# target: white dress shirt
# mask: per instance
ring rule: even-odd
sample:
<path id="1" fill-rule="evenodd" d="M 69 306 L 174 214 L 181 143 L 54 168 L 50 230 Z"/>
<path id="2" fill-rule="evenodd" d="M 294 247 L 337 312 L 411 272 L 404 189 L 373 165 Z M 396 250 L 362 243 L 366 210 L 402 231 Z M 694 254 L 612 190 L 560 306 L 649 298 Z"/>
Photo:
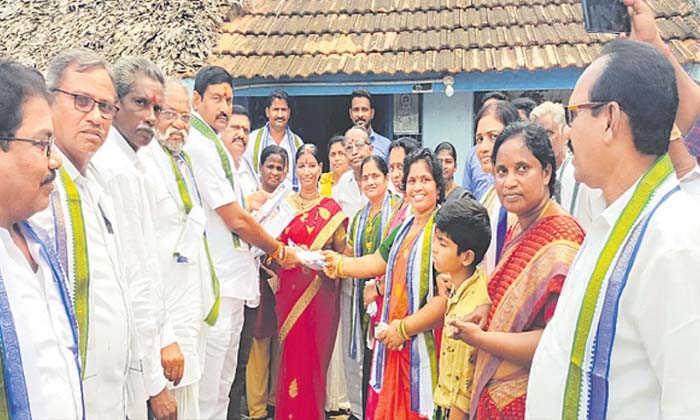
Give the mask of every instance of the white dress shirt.
<path id="1" fill-rule="evenodd" d="M 593 219 L 605 209 L 605 203 L 600 189 L 591 189 L 583 183 L 576 182 L 575 177 L 575 168 L 572 161 L 572 155 L 568 154 L 561 166 L 557 171 L 557 179 L 561 187 L 560 195 L 561 199 L 560 205 L 573 216 L 574 216 L 584 229 L 588 229 Z"/>
<path id="2" fill-rule="evenodd" d="M 349 170 L 341 176 L 336 184 L 333 185 L 332 190 L 333 199 L 338 202 L 344 214 L 351 218 L 367 204 L 368 200 L 361 191 L 353 170 Z"/>
<path id="3" fill-rule="evenodd" d="M 261 189 L 259 178 L 254 170 L 252 165 L 246 156 L 241 156 L 239 165 L 236 169 L 237 177 L 241 185 L 241 190 L 244 197 Z M 255 308 L 259 306 L 260 302 L 259 296 L 246 302 L 246 306 L 250 308 Z M 259 259 L 255 258 L 257 268 L 256 271 L 256 276 L 259 281 Z"/>
<path id="4" fill-rule="evenodd" d="M 154 224 L 158 248 L 158 258 L 163 277 L 167 317 L 172 325 L 178 343 L 185 358 L 184 375 L 178 387 L 186 386 L 197 382 L 201 376 L 204 361 L 205 329 L 204 319 L 214 300 L 211 277 L 202 235 L 191 240 L 199 242 L 197 255 L 187 256 L 188 262 L 179 262 L 174 255 L 178 241 L 185 228 L 188 218 L 180 193 L 170 158 L 158 143 L 154 141 L 138 152 L 146 168 L 146 172 L 154 187 L 154 196 L 156 207 Z M 178 157 L 176 162 L 194 206 L 201 206 L 193 174 L 186 162 Z"/>
<path id="5" fill-rule="evenodd" d="M 18 339 L 30 407 L 33 418 L 44 419 L 81 419 L 83 414 L 82 395 L 79 372 L 76 358 L 78 349 L 73 336 L 72 328 L 61 297 L 61 292 L 49 264 L 41 251 L 41 245 L 24 232 L 23 234 L 32 257 L 39 267 L 35 273 L 23 254 L 13 241 L 9 231 L 0 227 L 0 268 Z"/>
<path id="6" fill-rule="evenodd" d="M 207 215 L 207 223 L 206 228 L 209 247 L 215 269 L 220 282 L 220 296 L 237 298 L 243 300 L 253 300 L 259 297 L 258 276 L 256 265 L 248 244 L 240 240 L 241 248 L 236 248 L 230 231 L 215 209 L 235 202 L 239 203 L 245 210 L 240 183 L 237 177 L 233 160 L 219 140 L 217 139 L 224 151 L 224 158 L 228 160 L 234 180 L 234 187 L 232 187 L 221 163 L 221 159 L 214 143 L 194 127 L 191 127 L 185 151 L 189 154 L 194 168 L 195 178 L 200 191 L 204 209 Z"/>
<path id="7" fill-rule="evenodd" d="M 104 180 L 116 208 L 118 209 L 115 230 L 122 247 L 126 264 L 126 279 L 137 332 L 139 353 L 142 360 L 143 378 L 147 398 L 158 394 L 166 387 L 166 379 L 161 365 L 160 350 L 175 341 L 172 329 L 166 318 L 162 276 L 158 263 L 155 231 L 153 225 L 154 192 L 149 179 L 145 175 L 145 168 L 135 152 L 115 127 L 112 127 L 104 144 L 95 155 L 92 161 Z"/>
<path id="8" fill-rule="evenodd" d="M 92 165 L 88 166 L 86 176 L 82 176 L 67 157 L 63 157 L 63 167 L 74 183 L 80 196 L 86 239 L 88 247 L 89 277 L 89 314 L 86 364 L 83 368 L 83 385 L 87 419 L 122 418 L 126 417 L 126 387 L 133 340 L 130 308 L 127 302 L 127 291 L 121 254 L 112 226 L 116 218 L 110 197 L 104 192 L 99 176 Z M 53 193 L 59 195 L 61 208 L 59 212 L 65 220 L 66 232 L 55 230 L 59 223 L 51 207 L 33 216 L 31 222 L 46 229 L 53 241 L 64 235 L 67 242 L 66 260 L 68 268 L 75 265 L 70 220 L 64 188 L 60 182 L 55 182 L 57 191 Z M 71 283 L 68 290 L 73 294 L 75 277 L 72 269 L 66 269 Z"/>
<path id="9" fill-rule="evenodd" d="M 700 340 L 700 282 L 696 280 L 700 269 L 700 206 L 682 190 L 663 202 L 650 220 L 620 299 L 609 369 L 609 397 L 606 416 L 611 419 L 699 418 L 700 414 L 700 399 L 696 396 L 700 386 L 700 356 L 696 348 Z M 529 380 L 526 419 L 556 419 L 561 417 L 574 333 L 586 288 L 603 247 L 623 209 L 631 199 L 635 184 L 593 220 L 585 240 L 568 274 L 553 317 L 545 329 L 533 360 Z M 676 179 L 670 179 L 656 191 L 660 194 L 677 184 Z M 601 293 L 605 293 L 605 282 Z"/>

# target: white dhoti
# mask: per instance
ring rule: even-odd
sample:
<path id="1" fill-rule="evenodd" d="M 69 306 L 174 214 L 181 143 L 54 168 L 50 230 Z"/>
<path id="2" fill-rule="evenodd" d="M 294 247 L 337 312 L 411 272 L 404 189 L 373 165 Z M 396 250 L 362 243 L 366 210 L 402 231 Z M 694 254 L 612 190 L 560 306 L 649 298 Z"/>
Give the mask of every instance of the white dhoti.
<path id="1" fill-rule="evenodd" d="M 208 331 L 206 343 L 206 355 L 203 373 L 199 386 L 200 419 L 226 419 L 230 388 L 234 379 L 237 362 L 237 356 L 244 319 L 244 309 L 245 301 L 230 297 L 221 297 L 219 317 L 215 325 Z"/>
<path id="2" fill-rule="evenodd" d="M 341 290 L 341 320 L 337 334 L 334 348 L 327 373 L 326 400 L 325 411 L 349 410 L 351 406 L 348 396 L 348 391 L 343 360 L 343 328 L 344 326 L 342 320 L 343 316 L 344 300 L 352 300 L 346 294 L 345 290 Z"/>
<path id="3" fill-rule="evenodd" d="M 199 383 L 195 382 L 187 386 L 176 388 L 171 391 L 177 403 L 178 420 L 197 420 L 202 418 L 199 407 Z"/>
<path id="4" fill-rule="evenodd" d="M 357 343 L 360 343 L 357 350 L 357 360 L 351 359 L 349 349 L 351 339 L 352 329 L 351 316 L 352 318 L 352 287 L 341 291 L 341 309 L 340 326 L 339 330 L 342 334 L 342 338 L 341 342 L 336 344 L 341 346 L 342 362 L 344 369 L 347 391 L 347 395 L 352 413 L 359 419 L 363 418 L 364 407 L 362 398 L 363 394 L 362 384 L 364 349 L 364 340 L 361 333 L 362 329 L 358 327 L 358 332 Z M 350 280 L 344 280 L 343 287 L 347 285 L 351 284 Z"/>

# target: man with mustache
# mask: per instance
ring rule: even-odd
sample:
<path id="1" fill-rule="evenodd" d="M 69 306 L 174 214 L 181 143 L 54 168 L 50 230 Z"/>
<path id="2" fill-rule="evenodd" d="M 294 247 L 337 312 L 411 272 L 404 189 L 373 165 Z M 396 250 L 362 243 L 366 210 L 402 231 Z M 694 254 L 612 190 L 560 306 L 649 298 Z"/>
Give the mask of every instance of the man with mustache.
<path id="1" fill-rule="evenodd" d="M 373 154 L 374 148 L 364 127 L 355 126 L 346 131 L 344 136 L 343 145 L 349 162 L 350 170 L 341 176 L 338 182 L 337 187 L 333 189 L 333 198 L 339 203 L 345 214 L 349 215 L 353 215 L 365 205 L 367 201 L 362 194 L 360 187 L 361 174 L 360 173 L 362 161 L 367 157 Z"/>
<path id="2" fill-rule="evenodd" d="M 204 367 L 199 393 L 200 419 L 225 418 L 229 400 L 228 394 L 233 381 L 237 363 L 237 355 L 244 318 L 245 301 L 259 298 L 257 267 L 251 252 L 251 246 L 258 247 L 283 265 L 294 265 L 300 261 L 294 251 L 280 243 L 266 232 L 245 209 L 244 197 L 233 160 L 218 136 L 227 126 L 232 106 L 233 92 L 231 77 L 226 70 L 218 66 L 205 66 L 195 76 L 190 136 L 185 149 L 190 156 L 207 218 L 206 229 L 208 242 L 215 272 L 220 284 L 220 301 L 217 305 L 218 317 L 215 325 L 208 331 Z"/>
<path id="3" fill-rule="evenodd" d="M 233 159 L 237 177 L 240 183 L 243 195 L 247 197 L 248 206 L 250 209 L 252 194 L 260 194 L 264 197 L 265 193 L 261 191 L 259 179 L 249 160 L 245 155 L 250 133 L 250 117 L 246 108 L 240 105 L 233 105 L 229 123 L 222 134 L 222 141 Z M 241 413 L 241 402 L 245 389 L 246 368 L 252 346 L 253 332 L 256 310 L 260 303 L 260 297 L 246 301 L 244 312 L 244 320 L 237 357 L 237 365 L 234 380 L 229 395 L 228 418 L 235 419 L 240 419 Z M 260 207 L 255 203 L 253 207 Z"/>
<path id="4" fill-rule="evenodd" d="M 0 397 L 7 404 L 3 412 L 8 418 L 82 419 L 84 414 L 83 397 L 81 386 L 78 340 L 73 309 L 68 290 L 69 285 L 52 243 L 46 239 L 46 233 L 29 226 L 26 219 L 47 207 L 57 171 L 61 164 L 61 158 L 53 148 L 53 133 L 50 104 L 52 100 L 42 77 L 37 71 L 8 60 L 0 60 L 0 176 L 3 181 L 0 185 L 0 306 L 0 336 L 2 340 L 0 358 L 5 386 L 0 388 Z"/>
<path id="5" fill-rule="evenodd" d="M 146 169 L 137 152 L 151 142 L 155 133 L 156 118 L 162 109 L 164 77 L 158 67 L 144 57 L 123 57 L 114 64 L 113 71 L 118 98 L 118 110 L 104 146 L 95 154 L 94 163 L 109 189 L 109 193 L 118 211 L 116 215 L 117 219 L 119 244 L 127 261 L 126 272 L 129 297 L 135 323 L 138 342 L 140 363 L 131 363 L 134 388 L 132 411 L 132 418 L 146 417 L 146 400 L 156 419 L 174 419 L 177 415 L 177 403 L 166 385 L 168 380 L 178 383 L 182 377 L 184 359 L 165 312 L 163 281 L 157 258 L 157 242 L 154 225 L 155 197 L 151 174 L 147 174 Z"/>
<path id="6" fill-rule="evenodd" d="M 697 168 L 691 180 L 678 174 L 672 148 L 680 145 L 671 134 L 674 123 L 685 129 L 697 115 L 699 90 L 668 50 L 655 24 L 653 10 L 641 0 L 625 0 L 632 24 L 632 37 L 646 42 L 616 40 L 606 45 L 601 54 L 580 76 L 570 97 L 567 115 L 574 152 L 575 178 L 593 188 L 600 188 L 607 207 L 593 222 L 571 268 L 558 300 L 557 308 L 542 335 L 533 359 L 529 376 L 526 418 L 593 418 L 628 419 L 697 418 L 700 406 L 695 390 L 700 388 L 700 357 L 693 349 L 700 338 L 700 284 L 697 280 L 700 258 L 700 226 L 697 219 L 700 209 L 692 194 L 697 186 Z M 653 98 L 653 106 L 646 105 L 647 98 Z"/>
<path id="7" fill-rule="evenodd" d="M 351 170 L 342 175 L 338 182 L 337 187 L 333 189 L 333 198 L 339 203 L 345 214 L 354 216 L 367 202 L 367 198 L 362 194 L 360 186 L 361 176 L 361 166 L 364 159 L 372 155 L 375 147 L 371 144 L 366 128 L 359 126 L 354 126 L 345 132 L 343 143 Z M 351 358 L 348 351 L 351 338 L 346 334 L 351 330 L 352 282 L 343 282 L 341 297 L 341 328 L 338 329 L 340 338 L 342 331 L 342 345 L 336 344 L 336 349 L 333 356 L 338 357 L 342 356 L 348 396 L 353 415 L 360 419 L 364 410 L 362 403 L 362 355 L 357 361 Z"/>
<path id="8" fill-rule="evenodd" d="M 106 194 L 106 187 L 91 161 L 94 154 L 102 146 L 117 110 L 116 104 L 117 98 L 112 77 L 103 58 L 88 49 L 75 49 L 62 52 L 52 59 L 47 72 L 47 86 L 54 94 L 52 109 L 52 121 L 58 152 L 63 158 L 63 165 L 59 170 L 50 208 L 32 217 L 32 223 L 45 229 L 52 245 L 56 246 L 61 263 L 68 276 L 68 288 L 75 312 L 86 419 L 125 418 L 127 414 L 127 394 L 131 395 L 134 389 L 126 387 L 130 361 L 137 359 L 130 310 L 126 293 L 125 263 L 118 244 L 115 211 L 110 196 Z M 16 199 L 20 196 L 2 195 Z"/>
<path id="9" fill-rule="evenodd" d="M 250 135 L 250 142 L 253 146 L 246 150 L 246 156 L 252 164 L 257 173 L 258 168 L 260 164 L 260 154 L 265 147 L 270 144 L 275 144 L 284 148 L 287 152 L 291 159 L 287 176 L 288 180 L 293 183 L 294 189 L 298 189 L 298 182 L 296 176 L 296 163 L 294 157 L 298 148 L 304 144 L 303 140 L 298 135 L 293 133 L 288 125 L 292 110 L 289 104 L 289 98 L 287 93 L 283 90 L 274 90 L 268 97 L 268 101 L 265 110 L 265 114 L 268 120 L 266 125 L 254 131 Z"/>
<path id="10" fill-rule="evenodd" d="M 351 95 L 351 102 L 349 110 L 349 116 L 354 126 L 363 127 L 367 131 L 374 154 L 381 157 L 388 162 L 389 150 L 391 142 L 389 139 L 374 131 L 372 124 L 373 119 L 375 115 L 375 110 L 372 105 L 372 95 L 365 89 L 360 88 L 353 91 Z"/>
<path id="11" fill-rule="evenodd" d="M 231 115 L 226 129 L 222 132 L 221 139 L 233 159 L 235 168 L 242 185 L 244 195 L 246 196 L 260 190 L 260 185 L 257 173 L 248 157 L 245 155 L 249 141 L 251 123 L 249 114 L 246 108 L 240 105 L 233 105 Z"/>
<path id="12" fill-rule="evenodd" d="M 166 316 L 172 324 L 176 340 L 184 357 L 184 370 L 173 375 L 176 379 L 167 384 L 177 402 L 178 417 L 188 419 L 200 418 L 198 384 L 202 374 L 206 328 L 204 324 L 213 325 L 214 317 L 210 315 L 216 299 L 214 287 L 218 280 L 214 276 L 207 252 L 206 237 L 204 230 L 205 215 L 190 158 L 183 150 L 190 128 L 190 102 L 187 86 L 181 81 L 170 79 L 165 84 L 163 109 L 156 119 L 156 141 L 143 148 L 139 152 L 154 187 L 155 215 L 154 225 L 157 242 L 158 260 L 163 279 Z"/>

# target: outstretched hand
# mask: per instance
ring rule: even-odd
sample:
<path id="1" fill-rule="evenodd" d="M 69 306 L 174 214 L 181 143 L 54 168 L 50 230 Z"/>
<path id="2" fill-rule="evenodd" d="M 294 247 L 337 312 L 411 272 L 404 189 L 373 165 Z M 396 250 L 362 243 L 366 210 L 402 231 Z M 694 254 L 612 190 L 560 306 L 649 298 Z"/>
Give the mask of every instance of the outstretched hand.
<path id="1" fill-rule="evenodd" d="M 300 264 L 301 262 L 296 252 L 293 247 L 286 247 L 286 254 L 283 259 L 278 262 L 282 267 L 287 269 L 292 268 Z"/>
<path id="2" fill-rule="evenodd" d="M 338 272 L 338 265 L 342 259 L 341 255 L 333 251 L 329 250 L 325 250 L 321 252 L 325 259 L 326 264 L 323 270 L 326 276 L 332 279 L 336 279 L 339 277 Z"/>

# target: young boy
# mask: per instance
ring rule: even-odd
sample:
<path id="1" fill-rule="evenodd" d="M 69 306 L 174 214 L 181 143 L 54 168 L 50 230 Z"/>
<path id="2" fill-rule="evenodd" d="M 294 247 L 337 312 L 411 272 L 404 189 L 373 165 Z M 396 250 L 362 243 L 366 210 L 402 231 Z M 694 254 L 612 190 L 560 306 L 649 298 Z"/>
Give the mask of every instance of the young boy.
<path id="1" fill-rule="evenodd" d="M 435 217 L 435 232 L 432 245 L 432 256 L 435 269 L 439 272 L 438 281 L 444 280 L 447 291 L 448 304 L 442 336 L 442 343 L 440 351 L 438 384 L 433 398 L 438 409 L 435 418 L 454 420 L 468 419 L 474 365 L 472 358 L 474 348 L 461 341 L 449 338 L 450 334 L 449 320 L 466 316 L 482 305 L 490 305 L 485 276 L 482 269 L 478 267 L 490 243 L 491 234 L 487 210 L 476 200 L 469 193 L 455 200 L 447 202 L 440 208 Z"/>

